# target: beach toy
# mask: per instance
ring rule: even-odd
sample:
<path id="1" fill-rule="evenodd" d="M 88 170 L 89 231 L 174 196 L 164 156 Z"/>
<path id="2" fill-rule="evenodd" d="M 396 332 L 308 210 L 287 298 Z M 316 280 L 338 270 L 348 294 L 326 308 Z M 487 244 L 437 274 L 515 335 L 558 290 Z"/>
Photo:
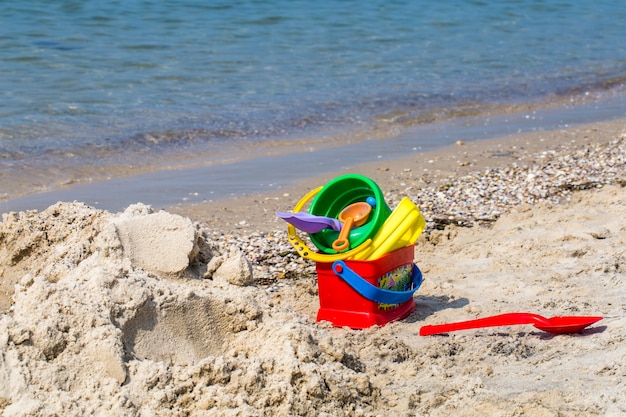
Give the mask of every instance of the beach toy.
<path id="1" fill-rule="evenodd" d="M 354 249 L 373 237 L 392 212 L 385 202 L 383 194 L 377 183 L 366 177 L 358 174 L 347 174 L 333 179 L 323 186 L 310 205 L 308 212 L 314 215 L 334 218 L 338 218 L 343 209 L 353 203 L 366 201 L 368 197 L 373 197 L 375 204 L 367 221 L 362 226 L 352 229 L 348 235 L 349 249 Z M 340 232 L 330 229 L 325 229 L 309 235 L 312 242 L 321 252 L 329 254 L 337 254 L 338 251 L 332 248 L 333 242 L 337 240 Z"/>
<path id="2" fill-rule="evenodd" d="M 351 259 L 360 260 L 371 260 L 376 259 L 388 253 L 408 245 L 413 245 L 425 227 L 426 223 L 417 206 L 409 199 L 404 197 L 372 239 L 372 241 L 368 248 L 354 255 Z"/>
<path id="3" fill-rule="evenodd" d="M 315 261 L 318 278 L 318 293 L 320 305 L 316 321 L 327 321 L 338 327 L 348 326 L 357 330 L 405 318 L 416 307 L 412 296 L 422 283 L 422 271 L 413 263 L 414 253 L 414 243 L 424 227 L 424 220 L 416 206 L 407 199 L 403 199 L 393 213 L 384 201 L 381 191 L 373 181 L 359 175 L 346 175 L 308 192 L 294 207 L 289 220 L 301 217 L 305 220 L 310 217 L 298 214 L 311 201 L 308 215 L 334 218 L 336 216 L 347 224 L 345 238 L 349 243 L 346 251 L 337 253 L 335 249 L 324 247 L 334 243 L 330 239 L 340 237 L 340 231 L 325 228 L 316 233 L 308 233 L 315 244 L 315 237 L 321 235 L 316 245 L 333 252 L 312 251 L 297 234 L 295 225 L 288 221 L 288 240 L 301 257 Z M 370 257 L 359 257 L 362 252 L 372 253 L 386 250 L 390 251 L 374 259 Z M 373 241 L 370 236 L 377 236 L 376 248 L 369 250 Z M 362 243 L 356 244 L 352 239 L 356 237 Z M 387 238 L 394 240 L 388 243 L 384 242 Z"/>
<path id="4" fill-rule="evenodd" d="M 306 259 L 310 259 L 316 262 L 322 262 L 331 263 L 337 260 L 341 260 L 353 256 L 368 247 L 371 242 L 371 239 L 367 239 L 360 245 L 348 251 L 337 254 L 329 254 L 319 253 L 310 249 L 305 243 L 296 233 L 296 229 L 292 224 L 288 224 L 288 241 L 302 258 Z M 298 213 L 306 205 L 308 201 L 315 197 L 323 187 L 321 186 L 306 194 L 293 208 L 293 213 Z"/>
<path id="5" fill-rule="evenodd" d="M 424 336 L 461 330 L 490 327 L 530 324 L 541 330 L 551 333 L 560 334 L 575 333 L 602 319 L 600 316 L 558 316 L 550 318 L 546 318 L 536 314 L 528 313 L 509 313 L 499 315 L 455 323 L 423 326 L 420 330 L 419 335 Z"/>
<path id="6" fill-rule="evenodd" d="M 338 260 L 332 263 L 318 262 L 316 268 L 318 279 L 318 293 L 320 306 L 316 320 L 329 322 L 338 327 L 346 326 L 357 330 L 377 325 L 381 326 L 392 321 L 402 319 L 411 313 L 415 307 L 413 294 L 422 284 L 422 273 L 413 262 L 414 246 L 407 246 L 373 261 Z"/>
<path id="7" fill-rule="evenodd" d="M 367 220 L 372 208 L 367 202 L 357 202 L 350 205 L 343 209 L 339 215 L 339 220 L 344 223 L 340 231 L 338 238 L 332 243 L 332 247 L 335 251 L 340 252 L 346 250 L 349 246 L 348 236 L 353 226 L 356 227 L 363 225 Z"/>
<path id="8" fill-rule="evenodd" d="M 276 212 L 276 215 L 305 233 L 315 233 L 327 228 L 332 228 L 333 230 L 340 231 L 342 227 L 342 223 L 338 219 L 312 215 L 308 213 L 302 212 L 289 213 L 281 212 Z"/>

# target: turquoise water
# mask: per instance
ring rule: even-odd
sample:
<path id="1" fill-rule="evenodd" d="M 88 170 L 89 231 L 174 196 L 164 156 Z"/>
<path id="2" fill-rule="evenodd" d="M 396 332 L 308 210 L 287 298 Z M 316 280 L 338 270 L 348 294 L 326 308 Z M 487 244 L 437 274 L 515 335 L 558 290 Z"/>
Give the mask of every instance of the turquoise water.
<path id="1" fill-rule="evenodd" d="M 386 128 L 395 132 L 413 124 L 467 113 L 468 109 L 552 99 L 591 92 L 603 94 L 623 87 L 626 76 L 626 9 L 622 2 L 605 0 L 555 1 L 341 1 L 184 1 L 19 1 L 0 1 L 0 171 L 2 176 L 0 198 L 13 197 L 8 181 L 23 182 L 25 168 L 32 177 L 31 190 L 44 190 L 56 181 L 68 182 L 101 176 L 107 169 L 127 175 L 133 169 L 174 160 L 181 166 L 205 153 L 219 157 L 249 144 L 286 142 L 296 139 L 340 137 L 340 132 L 372 129 L 387 120 Z"/>

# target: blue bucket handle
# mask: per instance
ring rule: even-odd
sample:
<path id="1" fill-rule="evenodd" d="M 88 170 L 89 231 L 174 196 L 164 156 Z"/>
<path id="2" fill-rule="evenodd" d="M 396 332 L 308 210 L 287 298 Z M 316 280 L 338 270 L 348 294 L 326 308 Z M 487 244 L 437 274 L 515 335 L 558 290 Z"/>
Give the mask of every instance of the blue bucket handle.
<path id="1" fill-rule="evenodd" d="M 412 264 L 412 279 L 413 289 L 406 291 L 396 291 L 384 289 L 376 286 L 367 281 L 346 265 L 345 261 L 339 260 L 332 264 L 333 272 L 340 277 L 346 282 L 357 292 L 362 296 L 371 301 L 383 304 L 400 304 L 410 300 L 415 292 L 421 285 L 423 281 L 422 274 L 416 264 Z"/>

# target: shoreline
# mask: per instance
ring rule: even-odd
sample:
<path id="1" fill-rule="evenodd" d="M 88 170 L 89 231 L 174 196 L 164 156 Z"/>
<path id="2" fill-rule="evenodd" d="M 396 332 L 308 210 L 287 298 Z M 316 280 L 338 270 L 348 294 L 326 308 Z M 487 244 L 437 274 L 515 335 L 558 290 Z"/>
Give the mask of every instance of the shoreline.
<path id="1" fill-rule="evenodd" d="M 116 169 L 99 179 L 83 181 L 70 177 L 50 190 L 35 193 L 16 198 L 0 200 L 0 212 L 19 211 L 33 209 L 42 210 L 57 201 L 79 201 L 111 211 L 122 210 L 131 203 L 142 202 L 161 208 L 221 199 L 267 192 L 290 187 L 298 181 L 374 161 L 399 159 L 408 154 L 418 154 L 436 149 L 444 149 L 460 140 L 467 143 L 506 137 L 522 132 L 547 131 L 595 120 L 611 120 L 626 116 L 624 105 L 626 98 L 623 93 L 614 92 L 603 98 L 569 99 L 562 98 L 542 103 L 497 106 L 493 109 L 487 109 L 475 116 L 467 116 L 415 124 L 409 123 L 397 131 L 404 122 L 395 127 L 386 126 L 386 121 L 378 121 L 383 127 L 372 130 L 344 132 L 336 138 L 338 143 L 329 143 L 329 137 L 312 138 L 285 142 L 273 141 L 274 145 L 252 144 L 244 150 L 253 157 L 223 154 L 227 159 L 226 163 L 219 162 L 214 156 L 198 154 L 190 167 L 180 168 L 175 158 L 157 170 L 127 166 Z M 6 174 L 2 182 L 7 189 L 15 190 L 27 186 L 48 188 L 37 169 L 24 165 L 25 172 L 16 179 Z M 66 169 L 59 166 L 56 174 L 44 175 L 50 181 Z"/>
<path id="2" fill-rule="evenodd" d="M 384 193 L 398 194 L 404 188 L 406 194 L 411 195 L 416 204 L 420 205 L 419 191 L 424 188 L 434 189 L 468 175 L 478 175 L 485 170 L 508 167 L 514 164 L 537 165 L 545 163 L 542 152 L 565 152 L 597 143 L 606 143 L 626 135 L 626 118 L 616 120 L 586 124 L 562 129 L 517 134 L 505 137 L 458 143 L 438 150 L 419 153 L 392 160 L 378 160 L 299 180 L 294 184 L 273 191 L 240 196 L 211 202 L 181 204 L 167 208 L 167 210 L 231 233 L 248 233 L 258 231 L 268 232 L 274 229 L 284 229 L 287 225 L 273 214 L 277 211 L 290 211 L 300 198 L 312 189 L 324 184 L 335 177 L 347 173 L 358 173 L 369 177 L 379 184 Z"/>

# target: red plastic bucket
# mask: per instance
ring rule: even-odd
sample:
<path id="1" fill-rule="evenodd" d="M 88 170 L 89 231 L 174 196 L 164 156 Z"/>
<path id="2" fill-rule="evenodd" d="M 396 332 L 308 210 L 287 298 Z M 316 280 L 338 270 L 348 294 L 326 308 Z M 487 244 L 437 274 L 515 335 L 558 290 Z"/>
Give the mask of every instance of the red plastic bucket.
<path id="1" fill-rule="evenodd" d="M 415 306 L 412 294 L 420 287 L 422 280 L 421 272 L 413 262 L 414 246 L 410 245 L 389 253 L 375 260 L 365 261 L 348 260 L 331 263 L 323 262 L 316 262 L 320 308 L 317 315 L 317 321 L 328 321 L 337 327 L 347 327 L 361 329 L 390 322 L 404 318 L 414 310 Z"/>

